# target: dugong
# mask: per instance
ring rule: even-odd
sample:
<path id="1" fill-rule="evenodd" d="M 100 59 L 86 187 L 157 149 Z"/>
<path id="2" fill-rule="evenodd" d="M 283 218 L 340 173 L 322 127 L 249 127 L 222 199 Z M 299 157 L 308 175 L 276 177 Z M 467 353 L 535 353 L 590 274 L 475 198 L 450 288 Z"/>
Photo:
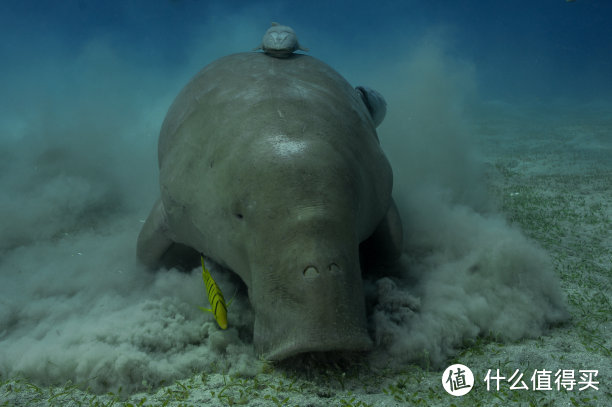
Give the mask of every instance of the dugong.
<path id="1" fill-rule="evenodd" d="M 280 360 L 303 352 L 368 350 L 373 344 L 367 330 L 362 273 L 368 272 L 369 267 L 394 263 L 401 253 L 402 241 L 401 223 L 392 196 L 392 170 L 380 146 L 373 117 L 365 103 L 363 90 L 357 90 L 328 65 L 311 56 L 296 53 L 281 59 L 250 51 L 222 57 L 202 69 L 180 92 L 169 109 L 161 128 L 158 147 L 161 194 L 138 236 L 137 257 L 154 269 L 174 247 L 188 247 L 238 274 L 248 288 L 248 296 L 254 311 L 253 343 L 258 354 L 269 360 Z"/>

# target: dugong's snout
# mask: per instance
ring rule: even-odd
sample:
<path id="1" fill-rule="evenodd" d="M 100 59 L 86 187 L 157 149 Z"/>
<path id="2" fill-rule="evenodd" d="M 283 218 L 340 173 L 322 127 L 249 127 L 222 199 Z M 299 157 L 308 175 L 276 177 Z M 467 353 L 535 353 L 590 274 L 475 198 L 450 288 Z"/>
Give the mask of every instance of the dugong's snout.
<path id="1" fill-rule="evenodd" d="M 360 267 L 356 252 L 354 259 L 349 260 L 343 256 L 305 260 L 294 263 L 291 273 L 292 277 L 290 284 L 284 284 L 274 280 L 262 279 L 268 284 L 262 285 L 255 284 L 250 287 L 250 296 L 254 306 L 256 315 L 254 331 L 254 339 L 256 350 L 268 360 L 280 360 L 298 354 L 307 352 L 342 351 L 364 351 L 372 348 L 372 342 L 367 332 L 364 298 Z"/>

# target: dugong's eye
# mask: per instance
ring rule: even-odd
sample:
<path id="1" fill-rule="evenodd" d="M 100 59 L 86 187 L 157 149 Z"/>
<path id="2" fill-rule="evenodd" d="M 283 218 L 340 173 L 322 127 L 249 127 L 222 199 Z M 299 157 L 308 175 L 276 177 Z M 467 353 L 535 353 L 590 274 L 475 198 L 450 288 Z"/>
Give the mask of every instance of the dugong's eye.
<path id="1" fill-rule="evenodd" d="M 229 214 L 233 215 L 236 219 L 241 220 L 244 218 L 244 207 L 242 199 L 236 199 L 230 204 L 228 214 L 229 216 Z"/>

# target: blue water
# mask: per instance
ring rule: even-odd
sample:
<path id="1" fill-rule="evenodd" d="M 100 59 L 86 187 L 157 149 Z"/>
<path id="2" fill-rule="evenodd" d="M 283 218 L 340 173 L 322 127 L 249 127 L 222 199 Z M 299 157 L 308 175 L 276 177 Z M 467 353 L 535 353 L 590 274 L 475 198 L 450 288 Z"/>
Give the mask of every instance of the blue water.
<path id="1" fill-rule="evenodd" d="M 163 1 L 80 1 L 44 2 L 6 0 L 0 6 L 0 58 L 3 62 L 3 81 L 20 73 L 21 67 L 77 54 L 91 40 L 102 38 L 130 58 L 149 64 L 170 68 L 184 64 L 194 51 L 193 44 L 197 35 L 208 35 L 211 42 L 223 44 L 224 36 L 228 39 L 225 51 L 230 52 L 245 51 L 259 39 L 249 37 L 251 28 L 244 23 L 257 24 L 262 33 L 271 20 L 292 26 L 316 56 L 326 60 L 352 54 L 383 63 L 392 54 L 401 52 L 401 46 L 414 41 L 432 29 L 445 31 L 453 53 L 473 62 L 478 73 L 479 85 L 492 98 L 527 97 L 592 99 L 610 97 L 612 89 L 612 3 L 604 0 L 483 1 L 380 1 L 372 2 L 332 1 L 285 2 L 279 1 L 245 1 L 223 2 L 187 0 Z"/>

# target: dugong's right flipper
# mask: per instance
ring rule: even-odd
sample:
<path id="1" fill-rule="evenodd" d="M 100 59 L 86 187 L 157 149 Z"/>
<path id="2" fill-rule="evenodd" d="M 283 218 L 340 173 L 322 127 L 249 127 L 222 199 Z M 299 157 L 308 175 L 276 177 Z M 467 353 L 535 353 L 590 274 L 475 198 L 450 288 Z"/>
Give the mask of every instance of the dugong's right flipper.
<path id="1" fill-rule="evenodd" d="M 370 265 L 377 266 L 390 266 L 395 264 L 401 256 L 403 249 L 403 232 L 401 219 L 395 203 L 392 199 L 391 204 L 386 214 L 370 237 L 362 243 L 361 248 L 362 253 L 366 256 L 366 260 Z"/>
<path id="2" fill-rule="evenodd" d="M 158 199 L 151 211 L 139 235 L 137 243 L 137 257 L 142 263 L 151 268 L 158 267 L 164 254 L 173 245 L 173 241 L 168 236 L 168 226 L 166 213 L 161 199 Z"/>

